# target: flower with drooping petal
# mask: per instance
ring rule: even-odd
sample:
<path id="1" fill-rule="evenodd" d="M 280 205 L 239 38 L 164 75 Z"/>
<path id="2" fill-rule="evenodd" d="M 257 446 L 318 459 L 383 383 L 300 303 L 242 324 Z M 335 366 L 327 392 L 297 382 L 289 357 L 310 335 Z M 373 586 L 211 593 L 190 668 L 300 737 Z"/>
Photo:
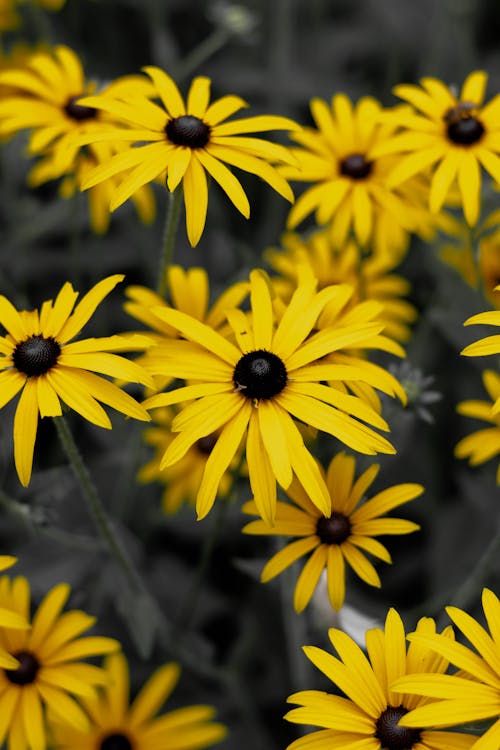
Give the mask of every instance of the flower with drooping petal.
<path id="1" fill-rule="evenodd" d="M 377 338 L 384 325 L 375 322 L 334 325 L 312 334 L 319 317 L 326 304 L 344 292 L 343 285 L 332 286 L 316 292 L 317 281 L 308 273 L 300 281 L 289 303 L 276 318 L 268 278 L 258 269 L 250 274 L 251 313 L 247 315 L 240 309 L 228 310 L 226 314 L 231 329 L 231 340 L 192 317 L 175 309 L 155 308 L 155 314 L 177 330 L 186 340 L 173 340 L 165 351 L 160 347 L 161 356 L 155 357 L 155 348 L 150 354 L 156 365 L 147 367 L 153 375 L 167 375 L 189 381 L 189 385 L 148 398 L 144 405 L 149 409 L 192 400 L 173 420 L 172 429 L 179 433 L 166 450 L 160 468 L 175 464 L 198 439 L 220 430 L 220 435 L 207 463 L 197 498 L 197 517 L 203 518 L 213 505 L 220 481 L 241 443 L 245 443 L 250 482 L 257 509 L 267 522 L 273 524 L 276 505 L 276 481 L 285 488 L 289 486 L 295 473 L 314 504 L 326 515 L 330 515 L 331 503 L 328 490 L 313 457 L 306 447 L 294 419 L 331 434 L 355 450 L 369 454 L 394 452 L 392 445 L 363 422 L 382 430 L 388 430 L 387 424 L 376 411 L 360 399 L 325 384 L 326 379 L 368 380 L 376 387 L 388 388 L 384 378 L 373 372 L 366 374 L 361 367 L 322 363 L 323 357 L 332 352 Z"/>
<path id="2" fill-rule="evenodd" d="M 474 71 L 466 79 L 458 96 L 443 82 L 434 78 L 421 78 L 420 85 L 398 84 L 394 89 L 395 94 L 410 104 L 414 109 L 413 113 L 398 107 L 391 112 L 384 114 L 384 121 L 404 129 L 376 148 L 378 156 L 399 154 L 398 161 L 388 176 L 388 185 L 395 187 L 418 174 L 432 170 L 429 197 L 429 208 L 434 214 L 440 211 L 450 192 L 458 185 L 465 218 L 470 227 L 475 225 L 479 218 L 481 206 L 481 168 L 485 169 L 496 182 L 500 182 L 500 94 L 483 105 L 488 75 L 483 71 Z"/>
<path id="3" fill-rule="evenodd" d="M 243 528 L 244 533 L 259 535 L 277 535 L 295 538 L 269 560 L 262 572 L 261 580 L 266 583 L 305 555 L 310 555 L 302 570 L 295 586 L 294 607 L 297 612 L 302 612 L 308 604 L 315 590 L 323 569 L 327 570 L 327 590 L 331 605 L 337 612 L 343 606 L 345 595 L 345 567 L 347 563 L 361 579 L 371 586 L 381 587 L 381 582 L 376 570 L 365 554 L 367 552 L 380 560 L 390 563 L 391 557 L 387 549 L 375 537 L 381 535 L 410 533 L 419 529 L 417 524 L 403 519 L 382 517 L 390 510 L 419 496 L 425 489 L 419 484 L 400 484 L 381 491 L 362 504 L 367 491 L 377 476 L 380 467 L 374 464 L 355 480 L 355 458 L 339 452 L 331 461 L 325 477 L 331 504 L 330 514 L 326 517 L 313 505 L 299 482 L 294 481 L 286 491 L 293 504 L 278 501 L 275 523 L 271 528 L 261 520 L 252 521 Z M 243 511 L 250 515 L 259 515 L 255 503 L 251 501 L 243 506 Z"/>
<path id="4" fill-rule="evenodd" d="M 81 660 L 115 651 L 121 646 L 116 640 L 106 637 L 93 636 L 81 637 L 95 622 L 95 618 L 78 609 L 61 613 L 70 593 L 69 584 L 61 583 L 50 590 L 39 606 L 32 619 L 31 629 L 22 631 L 0 626 L 0 647 L 17 660 L 16 667 L 0 668 L 0 745 L 7 739 L 10 750 L 45 750 L 47 745 L 46 710 L 54 713 L 60 720 L 87 732 L 89 728 L 89 719 L 75 699 L 94 694 L 96 686 L 105 684 L 107 679 L 105 671 Z M 6 575 L 0 578 L 0 606 L 9 608 L 29 621 L 30 615 L 30 587 L 26 578 L 19 577 L 12 580 Z"/>
<path id="5" fill-rule="evenodd" d="M 333 627 L 327 632 L 338 657 L 312 645 L 304 647 L 305 654 L 315 666 L 329 678 L 342 695 L 316 690 L 305 690 L 291 695 L 287 701 L 299 705 L 284 716 L 292 723 L 319 726 L 319 730 L 301 737 L 290 744 L 286 750 L 469 750 L 476 738 L 471 735 L 439 730 L 427 730 L 413 724 L 411 729 L 403 726 L 401 720 L 411 709 L 428 701 L 405 693 L 392 685 L 397 678 L 419 671 L 429 675 L 429 679 L 441 677 L 448 664 L 446 657 L 439 657 L 428 647 L 412 641 L 407 649 L 403 621 L 392 607 L 387 614 L 384 631 L 377 627 L 366 632 L 367 657 L 351 637 Z M 416 631 L 424 637 L 435 634 L 436 626 L 432 618 L 420 618 Z M 451 628 L 446 628 L 438 638 L 454 646 Z"/>
<path id="6" fill-rule="evenodd" d="M 462 609 L 452 606 L 446 608 L 449 617 L 472 646 L 454 642 L 441 634 L 416 632 L 409 635 L 411 646 L 431 649 L 435 659 L 446 659 L 459 670 L 459 674 L 429 674 L 418 668 L 413 675 L 403 676 L 394 683 L 394 689 L 407 692 L 413 700 L 420 701 L 411 707 L 415 709 L 405 716 L 402 722 L 405 727 L 426 726 L 440 727 L 462 725 L 487 719 L 496 719 L 480 738 L 474 737 L 474 750 L 498 750 L 500 739 L 500 602 L 495 593 L 485 587 L 482 593 L 482 602 L 487 628 Z"/>
<path id="7" fill-rule="evenodd" d="M 108 140 L 112 142 L 129 142 L 136 145 L 95 168 L 82 185 L 85 190 L 117 174 L 125 175 L 110 204 L 111 212 L 119 207 L 134 191 L 166 173 L 166 186 L 172 192 L 182 183 L 186 213 L 187 236 L 193 247 L 199 242 L 205 224 L 208 202 L 207 174 L 218 183 L 238 210 L 248 219 L 250 211 L 248 199 L 239 181 L 226 164 L 258 176 L 289 201 L 293 203 L 293 194 L 288 184 L 275 168 L 275 164 L 296 162 L 285 147 L 249 134 L 273 130 L 291 130 L 300 129 L 296 123 L 285 117 L 266 115 L 227 120 L 247 104 L 238 96 L 225 96 L 210 103 L 210 78 L 198 77 L 193 80 L 185 102 L 172 78 L 156 66 L 146 66 L 143 70 L 151 80 L 154 90 L 152 97 L 142 96 L 133 90 L 128 94 L 125 89 L 116 96 L 103 94 L 80 99 L 79 106 L 105 112 L 115 120 L 124 123 L 117 126 L 103 125 L 101 133 L 89 133 L 76 141 L 80 144 Z M 161 105 L 154 102 L 152 98 L 160 99 Z"/>
<path id="8" fill-rule="evenodd" d="M 113 383 L 100 376 L 101 374 L 153 387 L 152 378 L 141 366 L 113 353 L 146 348 L 151 342 L 147 337 L 118 335 L 72 341 L 87 323 L 101 302 L 124 276 L 115 274 L 100 281 L 75 305 L 78 295 L 69 282 L 65 283 L 54 301 L 46 300 L 39 310 L 18 311 L 6 297 L 0 295 L 0 323 L 8 333 L 0 339 L 0 409 L 21 392 L 14 419 L 14 459 L 19 479 L 24 486 L 28 485 L 31 477 L 34 449 L 39 417 L 58 417 L 62 415 L 61 401 L 94 424 L 111 430 L 111 422 L 99 401 L 130 417 L 148 422 L 150 417 L 143 407 Z"/>
<path id="9" fill-rule="evenodd" d="M 180 669 L 176 663 L 169 663 L 159 668 L 142 687 L 133 702 L 129 703 L 129 670 L 125 657 L 121 652 L 107 656 L 103 667 L 108 679 L 102 693 L 82 697 L 81 701 L 90 718 L 90 731 L 84 732 L 76 728 L 53 722 L 53 730 L 58 750 L 141 750 L 201 750 L 222 740 L 227 732 L 225 726 L 212 720 L 216 712 L 212 706 L 200 705 L 182 707 L 157 715 L 162 705 L 169 697 L 179 679 Z"/>

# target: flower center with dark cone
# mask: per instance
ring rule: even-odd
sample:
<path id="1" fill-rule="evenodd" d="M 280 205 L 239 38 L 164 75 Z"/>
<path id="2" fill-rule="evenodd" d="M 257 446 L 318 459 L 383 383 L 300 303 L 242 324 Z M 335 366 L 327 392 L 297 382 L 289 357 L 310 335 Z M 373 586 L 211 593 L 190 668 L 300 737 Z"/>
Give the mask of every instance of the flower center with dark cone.
<path id="1" fill-rule="evenodd" d="M 5 675 L 11 683 L 18 685 L 25 685 L 34 682 L 40 666 L 37 660 L 33 654 L 29 652 L 22 651 L 12 655 L 19 661 L 19 666 L 14 669 L 5 669 Z"/>
<path id="2" fill-rule="evenodd" d="M 82 121 L 90 119 L 95 119 L 97 115 L 97 110 L 94 108 L 78 104 L 77 100 L 83 96 L 76 96 L 69 99 L 64 108 L 67 115 L 72 119 L 78 121 Z"/>
<path id="3" fill-rule="evenodd" d="M 130 741 L 125 735 L 118 733 L 114 733 L 105 737 L 102 741 L 99 747 L 99 750 L 133 750 L 133 746 Z"/>
<path id="4" fill-rule="evenodd" d="M 213 433 L 196 440 L 195 446 L 200 453 L 204 455 L 210 455 L 217 441 L 219 436 Z"/>
<path id="5" fill-rule="evenodd" d="M 250 399 L 270 399 L 282 391 L 287 383 L 287 370 L 281 359 L 276 355 L 265 350 L 257 350 L 244 354 L 238 362 L 233 373 L 233 381 L 237 390 Z"/>
<path id="6" fill-rule="evenodd" d="M 333 512 L 329 518 L 319 517 L 316 528 L 316 532 L 322 543 L 330 545 L 334 544 L 338 545 L 345 541 L 350 536 L 351 530 L 351 524 L 348 518 L 343 513 Z"/>
<path id="7" fill-rule="evenodd" d="M 363 154 L 352 154 L 340 162 L 340 173 L 343 175 L 352 179 L 359 180 L 364 179 L 370 175 L 372 170 L 372 162 L 367 160 Z"/>
<path id="8" fill-rule="evenodd" d="M 29 376 L 36 376 L 44 374 L 56 364 L 61 351 L 60 345 L 52 337 L 46 338 L 40 335 L 36 335 L 17 345 L 13 355 L 13 363 L 17 370 Z"/>
<path id="9" fill-rule="evenodd" d="M 472 102 L 459 102 L 456 107 L 448 109 L 444 115 L 443 118 L 447 126 L 447 137 L 454 143 L 461 145 L 471 145 L 479 141 L 485 132 L 484 126 L 475 115 L 476 107 Z"/>
<path id="10" fill-rule="evenodd" d="M 375 735 L 380 741 L 382 748 L 389 750 L 411 750 L 415 744 L 421 742 L 420 730 L 404 727 L 398 725 L 399 720 L 409 711 L 402 706 L 396 707 L 389 706 L 380 716 L 376 723 L 376 731 Z"/>
<path id="11" fill-rule="evenodd" d="M 166 134 L 169 140 L 176 145 L 189 147 L 193 149 L 205 147 L 209 141 L 211 131 L 209 126 L 197 117 L 189 115 L 184 115 L 173 119 L 168 122 L 165 129 Z"/>

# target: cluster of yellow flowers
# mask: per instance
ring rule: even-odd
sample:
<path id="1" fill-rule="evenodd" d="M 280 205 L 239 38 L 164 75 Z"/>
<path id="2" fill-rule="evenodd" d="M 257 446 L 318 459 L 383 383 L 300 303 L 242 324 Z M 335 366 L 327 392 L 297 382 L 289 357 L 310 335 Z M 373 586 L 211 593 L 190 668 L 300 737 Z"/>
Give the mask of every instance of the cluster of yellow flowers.
<path id="1" fill-rule="evenodd" d="M 0 745 L 7 741 L 10 750 L 43 750 L 53 742 L 62 750 L 132 750 L 162 750 L 166 748 L 204 748 L 223 738 L 226 732 L 224 725 L 211 721 L 215 712 L 211 706 L 191 706 L 155 716 L 174 688 L 181 671 L 176 663 L 166 664 L 154 673 L 130 706 L 128 667 L 117 640 L 100 636 L 80 636 L 94 625 L 95 618 L 79 610 L 62 611 L 70 595 L 70 587 L 66 584 L 58 584 L 47 593 L 32 618 L 30 614 L 30 587 L 26 578 L 2 576 L 0 582 L 0 700 L 2 715 L 0 726 Z M 4 556 L 0 558 L 0 569 L 4 570 L 16 563 L 16 558 Z M 106 655 L 101 667 L 81 661 L 86 658 Z"/>
<path id="2" fill-rule="evenodd" d="M 62 420 L 63 404 L 97 426 L 112 428 L 102 403 L 134 419 L 154 422 L 143 435 L 156 454 L 140 471 L 139 480 L 164 483 L 163 507 L 170 514 L 190 500 L 200 520 L 229 493 L 236 479 L 247 471 L 252 496 L 242 511 L 253 518 L 242 530 L 249 535 L 280 535 L 294 539 L 266 562 L 261 581 L 267 582 L 307 555 L 295 587 L 294 606 L 298 614 L 306 608 L 325 569 L 330 606 L 339 611 L 345 600 L 346 563 L 367 585 L 381 587 L 380 577 L 368 556 L 391 563 L 389 551 L 375 537 L 412 533 L 419 525 L 385 514 L 423 494 L 420 483 L 397 484 L 367 496 L 380 468 L 374 463 L 356 475 L 356 458 L 340 450 L 323 468 L 314 453 L 318 432 L 334 438 L 342 447 L 366 456 L 395 453 L 379 393 L 406 403 L 406 393 L 392 373 L 369 358 L 372 350 L 402 358 L 417 312 L 408 300 L 409 282 L 395 273 L 414 233 L 429 241 L 441 232 L 466 240 L 464 252 L 444 248 L 441 256 L 461 271 L 468 282 L 493 294 L 500 242 L 500 229 L 481 239 L 482 169 L 500 184 L 500 94 L 484 104 L 487 75 L 479 70 L 468 76 L 459 95 L 432 77 L 394 90 L 405 103 L 388 110 L 367 96 L 354 105 L 344 94 L 310 102 L 315 127 L 302 127 L 283 116 L 267 115 L 230 119 L 247 104 L 234 94 L 210 101 L 210 79 L 194 78 L 185 101 L 172 78 L 155 66 L 102 87 L 85 79 L 80 59 L 66 46 L 29 55 L 24 64 L 0 71 L 0 135 L 5 138 L 28 128 L 30 153 L 38 159 L 28 178 L 30 186 L 61 178 L 61 195 L 68 197 L 77 189 L 89 190 L 91 225 L 104 234 L 113 211 L 132 198 L 142 221 L 151 222 L 155 213 L 152 183 L 159 182 L 174 196 L 167 240 L 173 236 L 183 195 L 187 235 L 192 246 L 199 243 L 206 223 L 210 176 L 245 218 L 251 214 L 246 192 L 230 166 L 257 176 L 292 204 L 281 247 L 266 250 L 269 271 L 258 268 L 211 301 L 208 275 L 203 269 L 164 265 L 157 289 L 129 286 L 124 309 L 144 327 L 139 332 L 75 340 L 101 303 L 125 276 L 118 274 L 102 279 L 80 299 L 69 281 L 37 310 L 19 310 L 3 295 L 0 302 L 0 409 L 19 395 L 13 429 L 15 468 L 24 487 L 30 482 L 39 416 Z M 492 591 L 484 590 L 483 605 L 490 633 L 458 608 L 448 608 L 449 616 L 479 653 L 454 642 L 451 627 L 439 634 L 431 618 L 420 619 L 407 650 L 401 617 L 391 609 L 384 628 L 367 631 L 367 657 L 347 635 L 333 628 L 329 635 L 338 657 L 309 646 L 305 653 L 347 697 L 309 690 L 294 694 L 288 720 L 322 728 L 292 743 L 291 749 L 367 748 L 397 750 L 497 749 L 500 735 L 498 722 L 481 736 L 440 729 L 500 715 L 500 603 Z M 225 731 L 206 705 L 153 718 L 179 676 L 175 664 L 160 668 L 129 709 L 127 665 L 111 639 L 77 639 L 94 621 L 83 613 L 59 614 L 70 592 L 63 584 L 49 593 L 29 626 L 29 591 L 26 579 L 0 579 L 0 742 L 8 734 L 12 750 L 45 750 L 48 735 L 60 747 L 87 750 L 195 750 L 222 739 Z M 500 453 L 500 375 L 489 369 L 483 379 L 493 402 L 463 402 L 460 413 L 489 421 L 494 427 L 461 440 L 455 452 L 476 465 Z M 490 336 L 463 349 L 466 356 L 500 354 L 500 336 Z M 275 130 L 288 132 L 295 145 L 289 148 L 254 135 Z M 500 325 L 500 310 L 471 317 L 465 323 Z M 149 389 L 142 404 L 124 390 L 125 383 L 137 383 Z M 103 668 L 81 664 L 79 658 L 109 653 Z M 474 231 L 480 232 L 482 261 L 477 263 L 470 246 Z M 310 183 L 295 202 L 289 181 Z M 483 226 L 495 229 L 499 217 L 492 213 Z M 310 230 L 302 236 L 294 231 L 307 220 Z M 140 352 L 134 362 L 116 352 Z M 450 663 L 461 671 L 444 675 Z"/>

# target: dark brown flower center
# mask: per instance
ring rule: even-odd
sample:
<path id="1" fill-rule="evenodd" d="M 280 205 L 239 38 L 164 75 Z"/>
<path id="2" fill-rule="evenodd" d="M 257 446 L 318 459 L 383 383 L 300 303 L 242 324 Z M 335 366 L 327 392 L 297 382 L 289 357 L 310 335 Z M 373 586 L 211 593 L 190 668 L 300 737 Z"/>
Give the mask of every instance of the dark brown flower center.
<path id="1" fill-rule="evenodd" d="M 351 525 L 348 517 L 341 513 L 333 512 L 329 518 L 321 517 L 317 520 L 316 532 L 322 543 L 331 545 L 335 544 L 338 545 L 345 541 L 350 536 L 351 530 Z"/>
<path id="2" fill-rule="evenodd" d="M 99 750 L 133 750 L 133 746 L 131 742 L 125 735 L 118 733 L 114 733 L 105 737 L 102 741 L 99 747 Z"/>
<path id="3" fill-rule="evenodd" d="M 13 354 L 13 362 L 17 370 L 29 376 L 36 376 L 44 374 L 56 364 L 61 351 L 60 344 L 52 337 L 45 338 L 40 335 L 35 335 L 25 341 L 18 344 Z"/>
<path id="4" fill-rule="evenodd" d="M 454 107 L 448 109 L 444 114 L 443 119 L 447 127 L 447 137 L 454 143 L 461 145 L 471 145 L 479 141 L 485 132 L 484 126 L 476 116 L 476 105 L 471 102 L 466 101 L 460 102 Z"/>
<path id="5" fill-rule="evenodd" d="M 341 174 L 355 180 L 359 180 L 364 179 L 370 175 L 372 170 L 372 162 L 367 160 L 363 154 L 352 154 L 340 162 L 340 170 Z"/>
<path id="6" fill-rule="evenodd" d="M 95 119 L 97 115 L 97 111 L 95 108 L 77 104 L 77 100 L 83 96 L 74 96 L 69 99 L 64 108 L 67 115 L 71 118 L 77 121 L 82 121 L 90 119 Z"/>
<path id="7" fill-rule="evenodd" d="M 380 716 L 376 723 L 376 731 L 375 736 L 380 740 L 381 746 L 384 750 L 412 750 L 413 746 L 421 741 L 420 731 L 416 729 L 399 726 L 398 721 L 409 711 L 402 706 L 396 707 L 389 706 Z"/>
<path id="8" fill-rule="evenodd" d="M 19 666 L 15 669 L 5 669 L 6 676 L 11 683 L 18 685 L 25 685 L 34 682 L 40 666 L 36 658 L 32 653 L 25 651 L 12 654 L 19 662 Z"/>
<path id="9" fill-rule="evenodd" d="M 210 455 L 219 437 L 216 433 L 212 433 L 197 440 L 195 444 L 196 447 L 199 452 L 204 455 Z"/>
<path id="10" fill-rule="evenodd" d="M 166 134 L 169 140 L 176 145 L 189 147 L 193 149 L 205 147 L 209 141 L 211 131 L 209 126 L 197 117 L 189 115 L 184 115 L 173 119 L 168 122 L 165 129 Z"/>
<path id="11" fill-rule="evenodd" d="M 257 350 L 244 354 L 238 362 L 233 373 L 233 381 L 237 390 L 241 391 L 243 395 L 250 399 L 269 399 L 281 392 L 287 383 L 287 370 L 281 359 L 276 355 L 265 350 Z"/>

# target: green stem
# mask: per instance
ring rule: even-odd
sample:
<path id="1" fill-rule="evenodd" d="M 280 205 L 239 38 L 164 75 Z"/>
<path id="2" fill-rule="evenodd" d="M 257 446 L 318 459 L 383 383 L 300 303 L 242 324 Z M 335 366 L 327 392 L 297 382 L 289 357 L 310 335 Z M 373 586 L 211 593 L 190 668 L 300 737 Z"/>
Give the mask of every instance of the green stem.
<path id="1" fill-rule="evenodd" d="M 229 498 L 219 498 L 215 505 L 210 532 L 204 537 L 199 560 L 198 565 L 194 573 L 192 581 L 180 610 L 175 627 L 176 632 L 180 634 L 188 631 L 192 622 L 195 612 L 203 582 L 213 556 L 213 554 L 223 526 L 223 521 L 229 505 Z"/>
<path id="2" fill-rule="evenodd" d="M 70 464 L 72 470 L 79 484 L 91 515 L 110 553 L 123 572 L 131 588 L 137 591 L 143 591 L 144 587 L 141 579 L 137 571 L 128 557 L 122 545 L 116 536 L 109 521 L 104 507 L 93 482 L 76 445 L 71 431 L 64 417 L 53 418 L 60 442 Z"/>
<path id="3" fill-rule="evenodd" d="M 174 191 L 168 193 L 169 201 L 164 229 L 160 262 L 157 285 L 157 291 L 160 296 L 164 297 L 166 292 L 167 284 L 167 277 L 166 273 L 169 266 L 172 263 L 175 240 L 179 223 L 181 205 L 182 201 L 182 188 L 180 184 Z"/>
<path id="4" fill-rule="evenodd" d="M 227 42 L 231 36 L 230 32 L 224 28 L 217 28 L 192 50 L 176 68 L 175 73 L 176 80 L 180 80 L 191 75 L 208 59 L 223 47 Z"/>

